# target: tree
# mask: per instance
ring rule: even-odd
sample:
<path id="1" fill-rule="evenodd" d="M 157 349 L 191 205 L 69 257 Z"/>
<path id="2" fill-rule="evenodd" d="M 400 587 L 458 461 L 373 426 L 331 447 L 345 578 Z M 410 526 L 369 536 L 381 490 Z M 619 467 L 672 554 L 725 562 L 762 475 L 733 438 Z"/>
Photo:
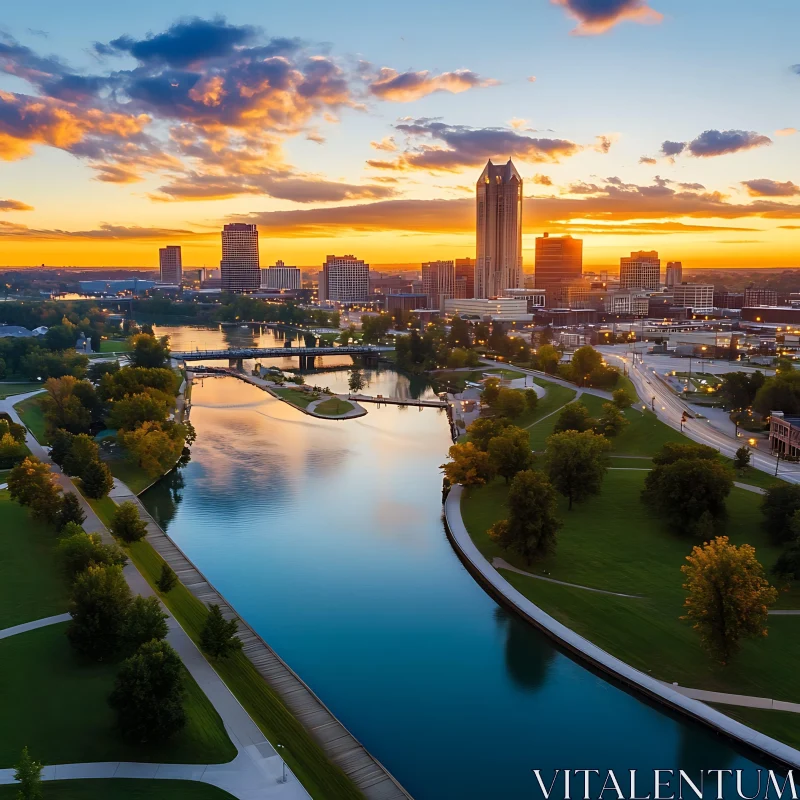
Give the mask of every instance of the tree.
<path id="1" fill-rule="evenodd" d="M 130 430 L 145 422 L 162 422 L 166 420 L 173 402 L 172 396 L 157 390 L 151 389 L 145 392 L 129 395 L 113 403 L 111 411 L 106 421 L 108 427 L 115 430 L 122 429 Z"/>
<path id="2" fill-rule="evenodd" d="M 508 388 L 501 387 L 498 392 L 492 407 L 496 414 L 511 419 L 515 419 L 521 415 L 524 411 L 526 406 L 526 399 L 520 391 Z"/>
<path id="3" fill-rule="evenodd" d="M 467 433 L 471 442 L 479 449 L 484 451 L 488 450 L 489 441 L 493 438 L 500 435 L 511 423 L 508 419 L 501 417 L 478 417 L 467 429 Z"/>
<path id="4" fill-rule="evenodd" d="M 10 433 L 0 434 L 0 469 L 5 469 L 10 468 L 21 462 L 25 457 L 28 452 L 26 445 L 17 441 Z"/>
<path id="5" fill-rule="evenodd" d="M 606 453 L 610 447 L 608 440 L 590 431 L 567 430 L 551 435 L 546 441 L 545 469 L 555 489 L 568 499 L 570 511 L 574 502 L 581 502 L 591 496 L 599 493 L 607 468 Z"/>
<path id="6" fill-rule="evenodd" d="M 59 378 L 51 377 L 45 383 L 46 394 L 42 400 L 42 406 L 49 431 L 54 431 L 61 428 L 75 434 L 88 432 L 91 424 L 91 415 L 89 410 L 84 408 L 75 392 L 75 388 L 79 382 L 76 378 L 69 374 Z"/>
<path id="7" fill-rule="evenodd" d="M 169 470 L 179 459 L 192 429 L 182 424 L 171 422 L 160 423 L 154 422 L 146 422 L 133 430 L 118 432 L 117 439 L 127 451 L 129 459 L 135 462 L 151 477 L 155 477 Z"/>
<path id="8" fill-rule="evenodd" d="M 136 653 L 122 663 L 108 702 L 116 713 L 118 727 L 125 738 L 134 743 L 163 742 L 176 734 L 186 725 L 184 670 L 180 657 L 166 641 L 151 641 L 142 645 Z"/>
<path id="9" fill-rule="evenodd" d="M 581 432 L 591 430 L 596 424 L 585 405 L 576 401 L 568 404 L 563 408 L 555 424 L 554 429 L 556 433 L 569 430 Z"/>
<path id="10" fill-rule="evenodd" d="M 773 573 L 782 578 L 792 580 L 800 580 L 800 541 L 796 541 L 792 543 L 781 553 L 772 569 Z"/>
<path id="11" fill-rule="evenodd" d="M 516 551 L 529 563 L 551 552 L 555 548 L 556 534 L 562 524 L 556 515 L 557 503 L 554 488 L 542 473 L 532 470 L 518 472 L 511 483 L 507 501 L 509 517 L 495 524 L 489 529 L 489 535 L 502 547 Z"/>
<path id="12" fill-rule="evenodd" d="M 706 445 L 671 442 L 667 442 L 662 448 L 653 458 L 654 465 L 667 465 L 675 462 L 679 460 L 716 460 L 718 453 L 714 448 Z"/>
<path id="13" fill-rule="evenodd" d="M 168 337 L 157 338 L 152 335 L 143 333 L 132 336 L 129 340 L 131 350 L 129 357 L 132 365 L 136 367 L 161 368 L 168 362 L 170 353 Z"/>
<path id="14" fill-rule="evenodd" d="M 87 570 L 91 566 L 124 566 L 127 561 L 125 553 L 115 545 L 106 545 L 102 543 L 99 535 L 94 533 L 90 534 L 85 532 L 74 523 L 70 523 L 65 529 L 58 543 L 57 552 L 62 565 L 64 569 L 71 578 Z"/>
<path id="15" fill-rule="evenodd" d="M 523 391 L 526 407 L 529 412 L 535 410 L 538 404 L 538 396 L 535 390 L 531 388 L 528 388 Z"/>
<path id="16" fill-rule="evenodd" d="M 633 405 L 633 400 L 624 388 L 621 388 L 613 391 L 612 396 L 613 403 L 620 409 L 623 410 L 628 408 Z"/>
<path id="17" fill-rule="evenodd" d="M 127 501 L 119 505 L 116 510 L 110 525 L 110 531 L 116 537 L 127 543 L 131 543 L 139 541 L 145 537 L 147 533 L 146 523 L 140 517 L 138 508 L 133 502 Z"/>
<path id="18" fill-rule="evenodd" d="M 18 783 L 17 790 L 17 800 L 40 800 L 43 796 L 41 774 L 44 766 L 32 758 L 26 745 L 22 751 L 20 759 L 15 766 L 14 779 Z"/>
<path id="19" fill-rule="evenodd" d="M 582 386 L 589 382 L 590 375 L 602 366 L 603 360 L 602 355 L 591 346 L 587 345 L 575 350 L 572 357 L 569 367 L 571 378 L 574 382 Z"/>
<path id="20" fill-rule="evenodd" d="M 764 516 L 764 525 L 767 532 L 773 542 L 778 544 L 790 542 L 797 538 L 797 533 L 794 529 L 793 524 L 794 515 L 800 510 L 800 486 L 778 484 L 768 488 L 762 500 L 761 509 Z"/>
<path id="21" fill-rule="evenodd" d="M 693 622 L 693 628 L 699 633 L 703 647 L 724 665 L 739 651 L 741 639 L 767 636 L 768 609 L 777 599 L 777 592 L 766 580 L 762 566 L 756 558 L 754 548 L 746 543 L 738 547 L 731 545 L 727 537 L 722 536 L 694 548 L 685 565 L 681 567 L 686 581 L 682 587 L 689 592 L 684 604 L 687 613 L 681 618 Z"/>
<path id="22" fill-rule="evenodd" d="M 131 601 L 131 592 L 119 565 L 91 565 L 75 578 L 72 588 L 69 609 L 72 619 L 67 631 L 70 642 L 79 653 L 98 661 L 111 657 L 117 653 L 122 643 L 127 621 L 127 614 Z"/>
<path id="23" fill-rule="evenodd" d="M 355 340 L 357 333 L 357 329 L 352 325 L 347 328 L 342 330 L 339 335 L 338 339 L 341 345 L 346 345 Z"/>
<path id="24" fill-rule="evenodd" d="M 166 562 L 163 563 L 159 577 L 156 582 L 156 587 L 161 593 L 166 594 L 178 583 L 178 578 L 176 574 Z"/>
<path id="25" fill-rule="evenodd" d="M 518 472 L 529 469 L 533 461 L 529 435 L 526 430 L 510 426 L 489 441 L 487 451 L 497 473 L 505 479 L 507 484 Z"/>
<path id="26" fill-rule="evenodd" d="M 487 378 L 484 382 L 484 387 L 481 396 L 482 401 L 488 406 L 493 407 L 499 394 L 500 388 L 500 380 L 497 378 Z"/>
<path id="27" fill-rule="evenodd" d="M 469 441 L 462 444 L 455 444 L 450 447 L 448 454 L 451 460 L 441 466 L 450 484 L 460 484 L 466 486 L 476 486 L 483 485 L 492 479 L 495 473 L 494 466 L 488 453 L 479 449 L 476 445 Z"/>
<path id="28" fill-rule="evenodd" d="M 750 464 L 751 458 L 751 450 L 746 446 L 742 446 L 736 451 L 733 463 L 735 469 L 741 470 L 745 468 Z"/>
<path id="29" fill-rule="evenodd" d="M 726 500 L 733 486 L 733 479 L 729 468 L 716 460 L 684 458 L 670 463 L 657 465 L 647 475 L 642 495 L 643 501 L 647 503 L 677 531 L 700 535 L 705 532 L 699 525 L 702 515 L 707 511 L 718 526 L 727 517 Z"/>
<path id="30" fill-rule="evenodd" d="M 722 381 L 718 389 L 718 394 L 731 409 L 739 410 L 751 407 L 758 391 L 765 382 L 765 375 L 758 371 L 754 373 L 739 372 L 729 373 L 722 376 Z"/>
<path id="31" fill-rule="evenodd" d="M 56 522 L 59 531 L 62 531 L 68 523 L 73 523 L 81 526 L 86 519 L 86 515 L 78 497 L 74 492 L 68 492 L 63 495 Z"/>
<path id="32" fill-rule="evenodd" d="M 138 595 L 133 598 L 127 613 L 124 637 L 127 652 L 134 652 L 142 645 L 153 640 L 162 640 L 166 638 L 168 632 L 167 615 L 163 612 L 157 597 L 151 596 L 146 598 Z"/>
<path id="33" fill-rule="evenodd" d="M 29 507 L 36 518 L 52 523 L 56 521 L 60 510 L 62 489 L 56 482 L 53 474 L 49 466 L 33 456 L 28 456 L 10 471 L 7 482 L 10 495 L 12 499 L 21 505 Z"/>
<path id="34" fill-rule="evenodd" d="M 542 344 L 538 349 L 536 353 L 540 368 L 543 372 L 554 375 L 557 370 L 561 357 L 561 352 L 550 344 Z"/>
<path id="35" fill-rule="evenodd" d="M 364 387 L 364 379 L 361 371 L 357 369 L 353 369 L 350 373 L 348 381 L 348 386 L 351 393 L 359 393 Z"/>
<path id="36" fill-rule="evenodd" d="M 606 403 L 602 405 L 603 411 L 603 415 L 598 419 L 594 428 L 595 432 L 610 438 L 618 436 L 629 422 L 618 407 L 612 403 Z"/>
<path id="37" fill-rule="evenodd" d="M 75 435 L 61 428 L 51 433 L 50 438 L 51 445 L 50 456 L 51 460 L 60 466 L 62 466 L 71 449 L 73 439 Z"/>
<path id="38" fill-rule="evenodd" d="M 243 643 L 237 636 L 237 619 L 225 620 L 218 605 L 210 604 L 208 613 L 201 633 L 200 642 L 201 648 L 214 659 L 226 658 L 241 649 Z"/>
<path id="39" fill-rule="evenodd" d="M 100 456 L 98 446 L 94 439 L 86 434 L 80 434 L 72 437 L 68 452 L 64 456 L 62 463 L 63 470 L 69 475 L 74 476 L 80 476 L 84 474 L 92 462 L 98 461 Z"/>
<path id="40" fill-rule="evenodd" d="M 451 320 L 450 330 L 447 341 L 449 346 L 453 348 L 469 349 L 471 345 L 470 329 L 471 327 L 469 322 L 458 316 Z"/>
<path id="41" fill-rule="evenodd" d="M 82 485 L 84 493 L 91 499 L 100 499 L 106 496 L 113 486 L 113 477 L 107 465 L 103 462 L 99 460 L 94 460 L 88 464 L 81 477 Z"/>

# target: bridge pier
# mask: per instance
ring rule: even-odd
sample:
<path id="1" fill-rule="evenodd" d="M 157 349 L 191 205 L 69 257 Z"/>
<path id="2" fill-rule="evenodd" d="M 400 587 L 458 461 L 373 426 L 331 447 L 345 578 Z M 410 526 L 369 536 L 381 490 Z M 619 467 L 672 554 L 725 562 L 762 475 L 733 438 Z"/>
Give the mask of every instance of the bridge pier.
<path id="1" fill-rule="evenodd" d="M 315 360 L 316 356 L 312 355 L 299 355 L 299 368 L 302 370 L 306 370 L 313 369 L 315 365 Z"/>
<path id="2" fill-rule="evenodd" d="M 229 367 L 237 369 L 242 372 L 243 368 L 243 358 L 229 358 Z"/>

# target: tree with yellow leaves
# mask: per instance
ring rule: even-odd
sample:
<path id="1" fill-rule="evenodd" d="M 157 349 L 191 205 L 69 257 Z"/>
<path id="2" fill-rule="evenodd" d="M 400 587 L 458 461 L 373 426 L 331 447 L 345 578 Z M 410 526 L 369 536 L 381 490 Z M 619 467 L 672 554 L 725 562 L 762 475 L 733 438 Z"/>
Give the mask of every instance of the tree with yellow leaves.
<path id="1" fill-rule="evenodd" d="M 468 442 L 451 446 L 448 454 L 452 460 L 441 466 L 450 484 L 461 484 L 465 486 L 477 486 L 485 484 L 495 476 L 495 467 L 488 453 L 478 448 L 472 443 Z"/>
<path id="2" fill-rule="evenodd" d="M 767 621 L 768 609 L 777 599 L 777 590 L 766 581 L 762 565 L 756 558 L 755 549 L 746 543 L 738 547 L 730 543 L 727 536 L 719 536 L 701 546 L 695 546 L 682 567 L 686 582 L 682 587 L 689 592 L 684 604 L 687 613 L 681 619 L 692 621 L 694 629 L 699 633 L 703 647 L 724 665 L 739 651 L 741 639 L 767 636 Z"/>

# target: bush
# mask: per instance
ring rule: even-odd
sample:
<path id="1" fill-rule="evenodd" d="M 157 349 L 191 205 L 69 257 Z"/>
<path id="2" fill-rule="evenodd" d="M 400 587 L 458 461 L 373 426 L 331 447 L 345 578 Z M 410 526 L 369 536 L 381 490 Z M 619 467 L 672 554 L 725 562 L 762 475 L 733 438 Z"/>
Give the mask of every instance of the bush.
<path id="1" fill-rule="evenodd" d="M 178 580 L 177 575 L 167 563 L 163 563 L 159 577 L 156 582 L 157 589 L 164 594 L 168 593 L 177 584 Z"/>
<path id="2" fill-rule="evenodd" d="M 131 543 L 142 540 L 147 533 L 146 524 L 140 517 L 138 507 L 132 502 L 128 501 L 123 503 L 117 507 L 110 526 L 110 530 L 112 534 L 127 543 Z"/>
<path id="3" fill-rule="evenodd" d="M 153 596 L 147 597 L 135 596 L 128 610 L 125 629 L 125 644 L 127 652 L 134 652 L 142 645 L 153 640 L 162 640 L 166 638 L 168 631 L 167 616 L 163 611 L 157 598 Z"/>
<path id="4" fill-rule="evenodd" d="M 577 401 L 568 404 L 564 407 L 559 416 L 554 427 L 554 432 L 557 433 L 570 430 L 581 432 L 593 429 L 597 422 L 591 416 L 586 406 Z"/>

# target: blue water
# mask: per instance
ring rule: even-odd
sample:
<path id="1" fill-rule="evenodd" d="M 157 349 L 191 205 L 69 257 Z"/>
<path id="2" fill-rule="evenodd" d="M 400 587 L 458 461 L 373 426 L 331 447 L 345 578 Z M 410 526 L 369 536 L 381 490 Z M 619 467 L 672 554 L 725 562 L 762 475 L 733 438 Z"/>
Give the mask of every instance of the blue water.
<path id="1" fill-rule="evenodd" d="M 508 798 L 512 800 L 540 797 L 531 769 L 629 768 L 745 768 L 753 765 L 718 736 L 636 699 L 560 653 L 542 634 L 500 608 L 467 573 L 445 537 L 442 521 L 440 467 L 450 444 L 446 417 L 438 409 L 370 408 L 367 417 L 343 422 L 316 420 L 235 379 L 215 378 L 193 388 L 192 421 L 198 433 L 189 464 L 143 496 L 146 504 L 181 547 L 235 607 L 417 800 Z"/>

